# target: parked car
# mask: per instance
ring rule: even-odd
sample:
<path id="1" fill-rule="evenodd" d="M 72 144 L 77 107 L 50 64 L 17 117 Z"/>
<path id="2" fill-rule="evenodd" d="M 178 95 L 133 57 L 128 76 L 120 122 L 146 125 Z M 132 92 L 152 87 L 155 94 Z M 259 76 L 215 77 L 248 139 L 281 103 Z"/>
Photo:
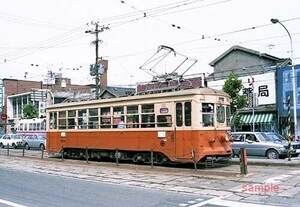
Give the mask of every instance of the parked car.
<path id="1" fill-rule="evenodd" d="M 232 132 L 233 139 L 232 148 L 233 152 L 233 156 L 238 155 L 241 148 L 245 148 L 247 152 L 247 155 L 252 156 L 263 156 L 271 159 L 286 158 L 288 153 L 288 143 L 286 140 L 278 135 L 275 137 L 274 133 L 254 132 Z M 292 156 L 298 156 L 300 152 L 300 143 L 292 142 L 291 153 Z"/>
<path id="2" fill-rule="evenodd" d="M 279 142 L 283 143 L 288 144 L 288 142 L 287 138 L 286 138 L 279 134 L 272 132 L 267 132 L 263 133 L 266 134 L 268 138 L 268 140 L 271 139 L 272 141 Z M 296 153 L 292 155 L 294 156 L 298 156 L 300 153 L 300 143 L 295 141 L 292 141 L 291 139 L 291 145 L 294 150 L 296 150 Z"/>
<path id="3" fill-rule="evenodd" d="M 41 135 L 27 135 L 23 138 L 22 142 L 25 147 L 25 149 L 30 150 L 28 149 L 34 148 L 38 148 L 42 150 L 46 149 L 45 148 L 45 145 L 46 141 L 45 137 Z"/>
<path id="4" fill-rule="evenodd" d="M 0 139 L 0 148 L 3 148 L 7 146 L 7 144 L 10 148 L 11 147 L 15 149 L 16 148 L 21 148 L 22 146 L 22 137 L 20 135 L 16 134 L 4 134 Z"/>

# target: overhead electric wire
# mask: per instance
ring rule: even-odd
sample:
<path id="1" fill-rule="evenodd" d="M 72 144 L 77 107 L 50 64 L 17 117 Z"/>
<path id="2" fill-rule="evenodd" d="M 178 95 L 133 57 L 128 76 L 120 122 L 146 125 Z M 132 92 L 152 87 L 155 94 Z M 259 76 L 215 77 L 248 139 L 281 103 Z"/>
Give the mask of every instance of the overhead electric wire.
<path id="1" fill-rule="evenodd" d="M 32 45 L 28 47 L 25 47 L 25 49 L 22 49 L 15 51 L 2 54 L 0 54 L 0 57 L 5 58 L 7 62 L 8 61 L 11 59 L 14 59 L 25 56 L 26 55 L 21 55 L 20 57 L 20 54 L 24 53 L 29 54 L 53 47 L 54 47 L 56 43 L 57 45 L 61 44 L 65 42 L 69 42 L 71 38 L 72 40 L 77 39 L 84 36 L 88 36 L 87 35 L 83 33 L 73 35 L 75 34 L 73 33 L 78 31 L 82 32 L 83 27 L 86 27 L 86 25 L 84 26 L 77 27 L 73 29 L 51 38 L 38 43 Z"/>
<path id="2" fill-rule="evenodd" d="M 56 28 L 61 29 L 67 29 L 65 28 L 70 26 L 65 25 L 57 24 L 50 22 L 37 20 L 22 16 L 11 14 L 4 12 L 0 12 L 0 19 L 4 19 L 10 21 L 10 22 L 19 23 L 25 25 L 43 26 L 48 27 Z"/>
<path id="3" fill-rule="evenodd" d="M 39 43 L 35 44 L 30 47 L 25 47 L 25 49 L 22 49 L 16 52 L 10 52 L 5 54 L 1 54 L 0 57 L 2 57 L 6 55 L 11 55 L 8 57 L 10 57 L 17 54 L 19 58 L 20 57 L 19 53 L 26 52 L 29 54 L 46 49 L 55 47 L 55 45 L 56 41 L 60 41 L 59 46 L 64 41 L 68 42 L 73 40 L 70 38 L 64 39 L 66 35 L 67 34 L 73 31 L 77 30 L 79 31 L 82 26 L 81 26 L 60 35 L 54 37 L 49 40 L 43 41 Z M 192 3 L 198 2 L 204 0 L 199 0 L 197 1 L 185 1 L 177 2 L 170 4 L 153 8 L 149 10 L 141 10 L 141 12 L 137 12 L 124 15 L 120 15 L 100 20 L 100 21 L 105 20 L 105 21 L 122 19 L 122 17 L 128 17 L 136 15 L 140 15 L 144 12 L 151 11 L 159 12 L 157 11 L 165 11 L 181 6 L 179 7 L 185 6 Z M 254 29 L 261 27 L 269 26 L 271 24 L 264 24 L 266 25 L 261 25 L 253 27 L 246 28 L 229 32 L 214 35 L 201 37 L 196 39 L 186 41 L 172 44 L 173 47 L 173 45 L 177 45 L 186 44 L 191 42 L 198 41 L 204 39 L 222 36 L 246 31 Z M 116 26 L 124 25 L 133 21 L 136 21 L 140 19 L 143 19 L 145 17 L 141 17 L 127 21 L 123 21 L 117 25 Z M 116 57 L 116 58 L 135 55 L 140 53 L 133 53 L 125 55 L 124 55 Z M 284 22 L 300 19 L 300 17 L 298 17 L 291 19 L 281 21 Z M 210 5 L 222 3 L 229 1 L 230 0 L 225 0 L 227 1 L 222 1 L 211 4 L 208 5 Z M 78 36 L 78 38 L 71 37 L 75 40 L 84 36 L 84 35 L 82 36 Z M 204 6 L 209 6 L 207 5 L 201 5 L 196 8 L 200 8 Z M 177 12 L 181 12 L 186 10 L 179 10 L 181 11 L 175 11 Z M 147 50 L 141 52 L 150 51 L 150 50 L 151 49 Z M 182 3 L 179 6 L 178 3 Z M 64 37 L 60 39 L 60 36 Z M 51 41 L 52 45 L 49 45 Z M 46 43 L 46 46 L 42 45 Z M 34 48 L 38 48 L 39 49 L 34 49 Z M 164 15 L 166 14 L 162 14 L 160 15 Z M 22 57 L 24 56 L 26 55 L 22 55 Z"/>
<path id="4" fill-rule="evenodd" d="M 50 42 L 54 43 L 54 42 L 58 40 L 60 35 L 49 40 L 45 41 L 35 44 L 30 47 L 26 47 L 23 49 L 16 51 L 3 54 L 0 55 L 0 57 L 4 57 L 5 59 L 4 63 L 5 62 L 9 61 L 10 59 L 14 59 L 25 56 L 32 53 L 37 52 L 43 49 L 47 49 L 52 47 L 54 46 L 49 46 Z M 195 0 L 195 1 L 188 3 L 189 1 L 185 1 L 177 2 L 170 4 L 153 8 L 146 11 L 151 11 L 153 10 L 157 12 L 156 10 L 158 9 L 162 9 L 166 10 L 171 9 L 167 7 L 173 6 L 170 8 L 185 6 L 191 3 L 194 3 L 200 1 L 204 1 L 202 0 Z M 125 15 L 114 16 L 116 17 L 107 18 L 106 21 L 116 19 L 121 19 L 125 17 L 137 15 L 140 15 L 140 12 L 136 12 L 138 13 L 131 13 L 124 16 Z M 64 36 L 64 38 L 66 34 L 65 33 L 61 35 Z M 129 20 L 129 22 L 134 21 L 136 20 Z M 46 46 L 45 46 L 41 44 L 45 44 L 47 41 Z M 21 53 L 25 53 L 26 54 L 18 55 Z M 182 5 L 182 2 L 187 2 L 187 3 L 183 3 Z M 74 30 L 72 30 L 70 31 L 66 33 L 68 33 L 72 31 Z M 126 22 L 122 24 L 129 23 L 127 22 Z M 178 3 L 181 3 L 181 5 L 179 4 L 178 6 Z M 16 17 L 20 17 L 15 15 L 14 15 Z M 8 59 L 10 58 L 8 57 L 14 57 L 12 58 Z M 39 49 L 34 49 L 34 48 L 38 48 Z"/>
<path id="5" fill-rule="evenodd" d="M 233 34 L 243 32 L 257 28 L 258 28 L 270 26 L 273 24 L 263 24 L 265 25 L 261 25 L 245 28 L 241 29 L 227 32 L 218 34 L 216 34 L 209 36 L 203 38 L 203 37 L 191 40 L 175 43 L 170 46 L 173 46 L 187 44 L 192 42 L 199 41 L 211 38 L 218 37 L 229 34 Z M 118 56 L 112 57 L 112 59 L 117 59 L 130 56 L 138 55 L 144 53 L 149 52 L 154 50 L 154 48 L 149 48 L 149 49 L 138 52 L 126 54 Z M 277 38 L 287 36 L 285 35 L 281 35 L 279 36 L 269 37 L 261 39 L 250 40 L 246 41 L 242 41 L 238 42 L 238 44 L 250 42 L 258 41 L 266 39 Z M 230 45 L 233 45 L 231 44 L 225 44 L 227 45 L 222 44 L 224 45 L 213 46 L 197 47 L 197 49 L 202 49 L 216 47 L 222 47 Z M 284 22 L 291 21 L 300 19 L 300 17 L 298 17 L 294 18 L 281 21 Z M 292 35 L 298 35 L 299 33 L 298 31 L 297 33 L 293 33 Z"/>
<path id="6" fill-rule="evenodd" d="M 81 34 L 80 36 L 74 37 L 68 39 L 64 39 L 63 42 L 56 42 L 55 45 L 44 46 L 44 47 L 31 51 L 28 51 L 28 52 L 24 54 L 20 54 L 19 56 L 16 56 L 7 60 L 7 62 L 8 62 L 12 60 L 18 59 L 18 58 L 26 56 L 34 53 L 39 52 L 43 50 L 49 49 L 57 46 L 61 44 L 62 44 L 72 41 L 76 39 L 83 38 L 81 37 L 86 36 L 86 34 Z"/>

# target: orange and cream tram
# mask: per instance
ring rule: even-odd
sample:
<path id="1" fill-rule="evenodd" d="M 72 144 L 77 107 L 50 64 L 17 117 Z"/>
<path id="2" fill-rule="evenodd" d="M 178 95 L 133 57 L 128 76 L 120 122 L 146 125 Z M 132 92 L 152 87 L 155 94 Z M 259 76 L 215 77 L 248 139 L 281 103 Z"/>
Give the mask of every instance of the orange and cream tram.
<path id="1" fill-rule="evenodd" d="M 206 161 L 208 159 L 229 158 L 231 154 L 231 144 L 229 123 L 230 119 L 230 97 L 224 92 L 208 88 L 197 88 L 170 92 L 105 99 L 65 103 L 52 105 L 47 108 L 47 153 L 63 153 L 67 157 L 75 158 L 88 156 L 88 158 L 115 158 L 137 162 L 150 162 L 150 154 L 154 163 L 181 162 L 189 163 Z"/>

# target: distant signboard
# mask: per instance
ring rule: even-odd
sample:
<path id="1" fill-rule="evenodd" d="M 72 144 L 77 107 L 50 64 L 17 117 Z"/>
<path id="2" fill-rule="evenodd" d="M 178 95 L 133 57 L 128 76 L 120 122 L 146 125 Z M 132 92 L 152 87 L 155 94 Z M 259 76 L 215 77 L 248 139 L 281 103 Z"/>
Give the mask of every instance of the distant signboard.
<path id="1" fill-rule="evenodd" d="M 253 86 L 249 84 L 248 80 L 250 76 L 241 77 L 237 78 L 242 80 L 243 88 L 241 91 L 241 94 L 245 95 L 249 98 L 248 103 L 251 108 L 254 103 L 254 106 L 266 105 L 271 104 L 275 104 L 276 102 L 275 78 L 275 73 L 273 72 L 269 72 L 269 73 L 254 75 L 252 76 L 254 80 L 253 85 Z M 209 81 L 208 83 L 208 87 L 209 87 L 221 90 L 226 80 L 224 78 L 223 80 L 213 81 Z M 252 96 L 254 95 L 253 99 L 253 104 L 252 102 Z"/>
<path id="2" fill-rule="evenodd" d="M 285 67 L 279 68 L 277 71 L 277 104 L 278 112 L 280 117 L 286 117 L 288 113 L 288 96 L 290 96 L 290 110 L 294 109 L 293 99 L 294 101 L 293 92 L 293 79 L 292 68 L 291 66 L 287 66 Z M 294 66 L 295 74 L 296 94 L 296 108 L 298 115 L 300 112 L 300 65 L 296 65 Z M 293 113 L 291 113 L 291 116 L 293 116 Z"/>

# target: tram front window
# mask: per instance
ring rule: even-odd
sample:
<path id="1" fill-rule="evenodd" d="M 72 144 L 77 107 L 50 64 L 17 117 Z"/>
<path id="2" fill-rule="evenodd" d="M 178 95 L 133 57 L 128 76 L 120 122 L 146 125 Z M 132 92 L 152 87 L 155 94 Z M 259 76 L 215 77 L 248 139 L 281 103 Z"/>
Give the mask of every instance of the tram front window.
<path id="1" fill-rule="evenodd" d="M 217 122 L 221 123 L 225 123 L 225 107 L 223 106 L 217 106 Z"/>

